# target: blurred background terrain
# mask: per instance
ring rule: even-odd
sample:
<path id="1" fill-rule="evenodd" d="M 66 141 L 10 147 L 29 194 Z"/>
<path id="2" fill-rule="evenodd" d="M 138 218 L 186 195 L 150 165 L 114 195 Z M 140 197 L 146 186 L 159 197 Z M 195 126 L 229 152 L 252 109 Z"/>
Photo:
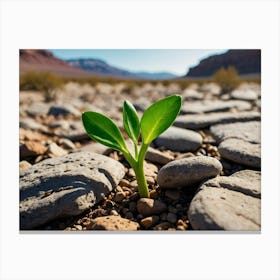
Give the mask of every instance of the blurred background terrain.
<path id="1" fill-rule="evenodd" d="M 148 174 L 149 184 L 155 197 L 159 197 L 168 204 L 178 207 L 178 212 L 175 220 L 173 211 L 167 227 L 162 229 L 192 229 L 187 213 L 195 192 L 176 191 L 176 199 L 172 200 L 157 184 L 157 176 L 159 169 L 171 161 L 193 157 L 200 161 L 200 156 L 210 157 L 220 162 L 222 169 L 219 175 L 229 177 L 236 172 L 247 170 L 255 176 L 260 176 L 261 162 L 260 145 L 261 93 L 261 50 L 99 50 L 60 50 L 24 49 L 19 52 L 20 73 L 19 86 L 20 91 L 19 98 L 20 123 L 19 128 L 20 168 L 21 174 L 46 159 L 52 159 L 82 151 L 89 151 L 108 156 L 121 162 L 125 167 L 126 174 L 117 191 L 113 192 L 105 200 L 104 205 L 97 205 L 82 216 L 45 225 L 42 229 L 85 229 L 84 220 L 107 215 L 116 211 L 123 217 L 136 221 L 142 221 L 136 209 L 128 211 L 129 205 L 137 200 L 137 190 L 130 191 L 135 187 L 135 179 L 120 153 L 96 143 L 88 137 L 82 125 L 81 114 L 85 111 L 94 111 L 105 114 L 114 120 L 125 135 L 122 122 L 122 108 L 125 98 L 133 103 L 140 116 L 154 101 L 175 93 L 182 96 L 183 102 L 180 114 L 170 129 L 153 142 L 146 159 L 148 168 L 145 172 Z M 255 212 L 256 222 L 252 229 L 259 228 L 260 209 L 258 205 Z M 232 225 L 241 224 L 239 216 L 233 213 Z M 53 189 L 43 193 L 43 198 L 54 195 Z M 158 223 L 166 223 L 164 215 L 158 219 Z M 243 228 L 251 229 L 250 218 Z M 259 181 L 253 187 L 260 188 Z M 113 205 L 107 208 L 108 200 Z M 120 192 L 123 200 L 118 201 Z M 37 198 L 41 204 L 41 194 Z M 217 209 L 219 218 L 222 212 Z M 225 217 L 226 224 L 229 217 Z"/>

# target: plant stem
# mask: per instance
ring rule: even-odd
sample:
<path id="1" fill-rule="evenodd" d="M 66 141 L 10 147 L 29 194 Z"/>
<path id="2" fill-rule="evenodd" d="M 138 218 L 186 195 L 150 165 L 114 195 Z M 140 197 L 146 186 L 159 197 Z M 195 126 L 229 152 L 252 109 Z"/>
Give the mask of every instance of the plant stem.
<path id="1" fill-rule="evenodd" d="M 137 156 L 135 160 L 133 157 L 128 151 L 123 151 L 123 153 L 125 157 L 133 169 L 135 173 L 138 186 L 138 190 L 141 198 L 149 198 L 149 192 L 147 183 L 144 172 L 144 161 L 147 150 L 149 146 L 143 143 L 142 144 L 138 157 Z M 138 148 L 137 151 L 138 153 Z"/>
<path id="2" fill-rule="evenodd" d="M 137 163 L 134 169 L 135 172 L 138 185 L 138 189 L 139 191 L 140 197 L 144 197 L 149 198 L 149 192 L 148 187 L 145 176 L 144 171 L 144 161 L 147 150 L 149 146 L 143 143 L 142 144 L 138 158 Z"/>
<path id="3" fill-rule="evenodd" d="M 143 162 L 138 162 L 135 169 L 134 169 L 136 176 L 137 183 L 138 185 L 138 189 L 140 196 L 140 197 L 145 198 L 149 198 L 149 192 L 148 187 L 145 176 L 144 171 L 144 166 Z"/>

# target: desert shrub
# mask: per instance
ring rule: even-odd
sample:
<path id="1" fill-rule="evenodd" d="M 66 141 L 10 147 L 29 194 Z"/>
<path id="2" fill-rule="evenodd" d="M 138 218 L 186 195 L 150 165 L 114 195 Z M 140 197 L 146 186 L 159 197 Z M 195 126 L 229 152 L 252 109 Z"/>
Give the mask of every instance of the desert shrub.
<path id="1" fill-rule="evenodd" d="M 220 85 L 222 89 L 222 93 L 224 93 L 228 92 L 232 90 L 239 85 L 240 81 L 239 79 L 237 69 L 236 71 L 235 67 L 230 66 L 227 68 L 223 68 L 223 67 L 216 71 L 213 76 L 213 81 Z"/>
<path id="2" fill-rule="evenodd" d="M 20 78 L 20 90 L 36 90 L 42 92 L 46 101 L 48 102 L 56 99 L 56 96 L 58 89 L 62 88 L 63 84 L 63 80 L 60 78 L 50 73 L 46 72 L 29 72 L 25 74 L 23 74 Z"/>

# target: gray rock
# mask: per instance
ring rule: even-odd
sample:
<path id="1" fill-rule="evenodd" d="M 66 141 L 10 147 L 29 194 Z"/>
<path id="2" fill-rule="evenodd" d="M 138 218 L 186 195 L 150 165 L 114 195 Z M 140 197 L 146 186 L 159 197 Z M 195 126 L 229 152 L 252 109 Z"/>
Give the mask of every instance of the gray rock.
<path id="1" fill-rule="evenodd" d="M 236 100 L 223 101 L 219 100 L 215 101 L 211 100 L 203 100 L 205 101 L 185 102 L 181 109 L 181 114 L 197 114 L 215 112 L 227 111 L 234 108 L 238 110 L 239 111 L 244 111 L 249 110 L 251 109 L 251 105 L 249 102 Z"/>
<path id="2" fill-rule="evenodd" d="M 167 207 L 165 203 L 159 200 L 155 200 L 150 198 L 140 198 L 137 203 L 137 210 L 140 214 L 144 216 L 144 217 L 149 216 L 161 214 L 163 212 L 167 210 Z"/>
<path id="3" fill-rule="evenodd" d="M 70 128 L 70 124 L 72 124 L 68 121 L 64 120 L 57 120 L 59 121 L 51 122 L 49 125 L 50 128 L 54 128 L 54 129 L 58 128 L 64 130 L 69 130 Z"/>
<path id="4" fill-rule="evenodd" d="M 258 99 L 258 94 L 257 92 L 250 89 L 245 90 L 246 89 L 237 89 L 233 91 L 232 90 L 231 94 L 230 94 L 232 98 L 236 99 L 249 101 L 253 101 Z"/>
<path id="5" fill-rule="evenodd" d="M 32 103 L 27 110 L 27 113 L 32 116 L 34 117 L 38 116 L 42 116 L 47 115 L 48 112 L 50 108 L 50 105 L 45 103 Z"/>
<path id="6" fill-rule="evenodd" d="M 202 85 L 199 89 L 200 91 L 204 92 L 208 92 L 212 94 L 213 95 L 219 95 L 221 92 L 221 87 L 217 84 L 212 82 L 210 83 L 206 83 Z"/>
<path id="7" fill-rule="evenodd" d="M 74 130 L 69 133 L 60 133 L 56 135 L 63 138 L 66 138 L 72 141 L 76 141 L 89 140 L 90 138 L 84 129 L 80 128 L 82 129 L 76 130 Z"/>
<path id="8" fill-rule="evenodd" d="M 68 216 L 77 215 L 81 213 L 100 201 L 118 184 L 125 174 L 123 165 L 113 159 L 94 153 L 84 152 L 70 154 L 62 157 L 58 157 L 45 160 L 27 169 L 20 174 L 20 225 L 21 229 L 30 229 L 44 224 L 54 219 Z"/>
<path id="9" fill-rule="evenodd" d="M 198 149 L 202 143 L 202 136 L 198 133 L 194 131 L 180 128 L 176 127 L 170 127 L 162 134 L 157 138 L 154 141 L 157 146 L 163 146 L 173 151 L 183 152 L 190 151 L 194 151 Z"/>
<path id="10" fill-rule="evenodd" d="M 217 176 L 222 170 L 222 166 L 220 162 L 216 159 L 212 157 L 202 156 L 197 156 L 199 157 L 183 158 L 185 159 L 175 160 L 169 163 L 162 167 L 159 171 L 157 180 L 161 188 L 178 188 L 191 186 L 196 184 L 200 182 L 205 179 Z"/>
<path id="11" fill-rule="evenodd" d="M 90 138 L 86 132 L 82 123 L 82 121 L 77 121 L 69 123 L 69 128 L 68 130 L 60 131 L 56 132 L 55 134 L 60 137 L 62 138 L 66 138 L 72 141 L 78 141 L 85 140 L 89 140 Z"/>
<path id="12" fill-rule="evenodd" d="M 171 224 L 175 224 L 177 221 L 177 215 L 173 213 L 168 212 L 170 213 L 167 214 L 167 218 L 166 218 L 168 222 L 173 223 Z"/>
<path id="13" fill-rule="evenodd" d="M 137 111 L 145 112 L 144 111 L 152 104 L 146 99 L 142 98 L 133 103 L 134 106 Z"/>
<path id="14" fill-rule="evenodd" d="M 259 144 L 254 144 L 240 139 L 230 138 L 221 142 L 218 147 L 218 150 L 221 155 L 221 157 L 226 159 L 240 164 L 249 166 L 251 167 L 260 169 L 261 167 L 261 145 Z"/>
<path id="15" fill-rule="evenodd" d="M 260 143 L 261 141 L 261 123 L 257 121 L 254 121 L 250 122 L 239 122 L 226 124 L 222 124 L 211 126 L 210 131 L 213 135 L 218 141 L 222 141 L 229 138 L 236 138 L 253 143 Z"/>
<path id="16" fill-rule="evenodd" d="M 260 171 L 258 174 L 254 172 L 256 171 L 246 170 L 248 173 L 253 172 L 254 175 L 248 174 L 247 175 L 242 177 L 237 175 L 233 176 L 228 176 L 230 177 L 224 176 L 219 177 L 206 181 L 203 185 L 203 186 L 208 187 L 218 187 L 240 192 L 247 195 L 258 198 L 261 198 L 261 192 L 260 175 Z M 253 181 L 250 177 L 254 177 Z"/>
<path id="17" fill-rule="evenodd" d="M 146 159 L 152 162 L 162 164 L 166 164 L 175 159 L 174 158 L 174 157 L 170 155 L 165 154 L 151 147 L 149 147 L 145 158 Z"/>
<path id="18" fill-rule="evenodd" d="M 206 128 L 212 125 L 219 124 L 238 122 L 251 121 L 256 120 L 260 120 L 260 113 L 258 112 L 241 112 L 237 113 L 226 112 L 222 113 L 199 114 L 191 115 L 186 115 L 178 116 L 173 125 L 178 127 L 190 129 L 197 129 Z"/>
<path id="19" fill-rule="evenodd" d="M 261 220 L 260 210 L 261 206 L 261 200 L 239 192 L 223 188 L 204 187 L 197 193 L 191 202 L 188 212 L 188 217 L 194 230 L 213 230 L 252 231 L 256 231 L 260 230 Z"/>
<path id="20" fill-rule="evenodd" d="M 109 155 L 115 149 L 108 147 L 107 147 L 99 143 L 92 143 L 76 149 L 77 152 L 81 151 L 92 152 L 104 155 Z"/>
<path id="21" fill-rule="evenodd" d="M 26 119 L 21 119 L 20 122 L 20 127 L 28 130 L 31 130 L 43 132 L 48 132 L 47 128 L 43 125 L 30 118 L 24 118 Z"/>
<path id="22" fill-rule="evenodd" d="M 48 115 L 52 115 L 57 116 L 62 115 L 64 116 L 69 115 L 80 116 L 81 114 L 79 110 L 78 110 L 74 107 L 70 105 L 54 105 L 52 106 L 51 106 L 48 112 Z"/>
<path id="23" fill-rule="evenodd" d="M 188 88 L 183 91 L 182 96 L 183 100 L 202 100 L 204 98 L 204 94 L 200 92 L 197 91 L 197 90 L 190 88 Z"/>
<path id="24" fill-rule="evenodd" d="M 243 179 L 247 181 L 253 183 L 251 184 L 259 185 L 259 189 L 261 185 L 261 172 L 259 171 L 250 170 L 245 169 L 247 170 L 242 170 L 234 173 L 229 177 L 237 177 L 241 179 Z"/>

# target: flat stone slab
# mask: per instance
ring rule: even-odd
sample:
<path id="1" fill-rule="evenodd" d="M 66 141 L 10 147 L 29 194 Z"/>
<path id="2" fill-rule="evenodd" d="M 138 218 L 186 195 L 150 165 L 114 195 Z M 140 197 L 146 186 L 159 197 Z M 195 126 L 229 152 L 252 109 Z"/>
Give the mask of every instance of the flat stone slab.
<path id="1" fill-rule="evenodd" d="M 78 147 L 75 151 L 79 152 L 81 151 L 92 152 L 104 155 L 109 155 L 114 149 L 103 145 L 99 143 L 95 142 L 97 143 L 93 142 L 95 143 L 88 144 L 79 148 Z"/>
<path id="2" fill-rule="evenodd" d="M 32 116 L 36 117 L 37 116 L 47 115 L 47 114 L 49 110 L 51 105 L 49 104 L 44 103 L 40 103 L 36 102 L 37 103 L 32 103 L 27 110 L 27 113 Z"/>
<path id="3" fill-rule="evenodd" d="M 225 112 L 221 113 L 198 114 L 188 115 L 184 115 L 178 116 L 173 125 L 179 127 L 189 129 L 199 129 L 206 128 L 212 125 L 219 124 L 231 123 L 236 122 L 245 122 L 249 121 L 260 120 L 261 116 L 259 112 L 240 112 L 236 113 L 228 112 Z"/>
<path id="4" fill-rule="evenodd" d="M 155 163 L 164 164 L 166 164 L 174 160 L 174 157 L 172 156 L 159 151 L 160 150 L 155 149 L 151 147 L 149 147 L 146 154 L 145 159 Z"/>
<path id="5" fill-rule="evenodd" d="M 231 109 L 236 109 L 239 111 L 245 111 L 250 110 L 252 106 L 251 105 L 250 103 L 246 101 L 236 100 L 223 101 L 219 100 L 215 101 L 211 100 L 202 100 L 204 101 L 200 101 L 188 102 L 184 103 L 181 109 L 181 114 L 197 114 L 215 112 L 228 111 Z"/>
<path id="6" fill-rule="evenodd" d="M 190 88 L 188 88 L 183 91 L 182 96 L 183 100 L 202 100 L 204 98 L 204 94 L 200 92 L 197 91 L 197 90 Z"/>
<path id="7" fill-rule="evenodd" d="M 261 145 L 259 144 L 255 144 L 245 141 L 241 139 L 230 138 L 221 142 L 218 147 L 218 150 L 221 155 L 221 157 L 234 162 L 240 164 L 260 169 L 261 167 Z"/>
<path id="8" fill-rule="evenodd" d="M 218 84 L 211 82 L 209 83 L 205 83 L 201 86 L 199 88 L 200 91 L 210 93 L 213 95 L 219 95 L 221 92 L 221 88 Z"/>
<path id="9" fill-rule="evenodd" d="M 253 101 L 258 99 L 258 92 L 254 91 L 250 89 L 237 89 L 233 91 L 232 90 L 231 94 L 230 94 L 232 98 L 236 99 L 249 101 Z"/>
<path id="10" fill-rule="evenodd" d="M 222 170 L 222 166 L 220 162 L 216 159 L 212 157 L 204 156 L 199 156 L 195 157 L 185 158 L 179 160 L 175 160 L 169 163 L 162 167 L 159 171 L 157 180 L 161 188 L 178 188 L 191 186 L 197 184 L 206 179 L 217 176 Z"/>
<path id="11" fill-rule="evenodd" d="M 253 121 L 251 122 L 239 122 L 226 124 L 222 124 L 211 126 L 210 131 L 212 134 L 219 142 L 229 138 L 236 138 L 253 143 L 260 143 L 261 141 L 261 123 L 258 121 Z"/>
<path id="12" fill-rule="evenodd" d="M 261 183 L 261 173 L 260 171 L 256 171 L 247 169 L 246 170 L 242 170 L 234 173 L 229 177 L 237 177 L 245 180 L 252 183 L 253 184 L 258 185 L 260 189 Z"/>
<path id="13" fill-rule="evenodd" d="M 69 124 L 68 129 L 65 129 L 57 128 L 54 133 L 59 137 L 68 139 L 72 141 L 78 141 L 85 140 L 89 140 L 90 138 L 86 132 L 82 123 L 82 121 L 75 121 L 73 122 L 69 122 Z"/>
<path id="14" fill-rule="evenodd" d="M 119 182 L 123 177 L 125 173 L 123 165 L 116 161 L 108 157 L 94 153 L 88 152 L 77 152 L 65 156 L 48 159 L 36 164 L 20 173 L 20 229 L 32 229 L 48 222 L 54 219 L 70 216 L 77 215 L 88 209 L 103 199 Z"/>
<path id="15" fill-rule="evenodd" d="M 48 132 L 47 128 L 43 125 L 39 123 L 33 119 L 29 118 L 25 118 L 20 120 L 20 127 L 24 128 L 24 129 L 37 131 L 42 132 Z"/>
<path id="16" fill-rule="evenodd" d="M 222 176 L 206 181 L 203 185 L 203 186 L 208 187 L 218 187 L 240 192 L 246 195 L 253 196 L 251 197 L 261 198 L 261 187 L 260 180 L 261 176 L 259 171 L 245 170 L 249 173 L 247 174 L 239 175 L 239 174 L 228 176 Z"/>
<path id="17" fill-rule="evenodd" d="M 76 108 L 71 105 L 54 105 L 52 106 L 51 106 L 48 112 L 48 115 L 52 115 L 57 116 L 61 115 L 63 116 L 70 115 L 79 116 L 81 115 L 80 111 L 76 109 Z"/>
<path id="18" fill-rule="evenodd" d="M 176 127 L 171 127 L 168 129 L 162 134 L 157 138 L 154 141 L 157 146 L 163 146 L 173 151 L 181 152 L 194 151 L 198 149 L 201 145 L 203 140 L 201 135 L 198 133 L 194 131 L 186 129 L 184 129 Z"/>
<path id="19" fill-rule="evenodd" d="M 261 200 L 257 198 L 235 191 L 225 188 L 203 187 L 195 196 L 191 202 L 188 212 L 188 217 L 194 230 L 220 230 L 243 231 L 259 231 L 261 226 Z"/>

